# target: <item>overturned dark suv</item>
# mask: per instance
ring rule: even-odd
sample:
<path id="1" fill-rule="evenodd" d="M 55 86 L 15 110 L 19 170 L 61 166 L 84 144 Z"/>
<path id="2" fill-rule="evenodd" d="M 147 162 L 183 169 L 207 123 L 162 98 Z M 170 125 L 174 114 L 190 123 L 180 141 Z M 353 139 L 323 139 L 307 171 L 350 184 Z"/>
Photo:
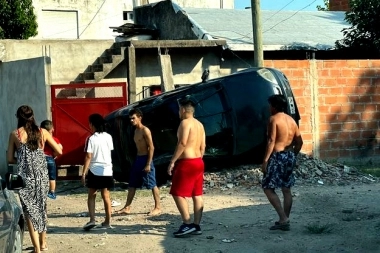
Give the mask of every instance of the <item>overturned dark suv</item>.
<path id="1" fill-rule="evenodd" d="M 296 103 L 287 78 L 281 71 L 271 68 L 250 68 L 230 75 L 186 86 L 151 97 L 142 100 L 119 109 L 106 116 L 106 119 L 110 125 L 109 132 L 113 137 L 115 149 L 113 153 L 114 176 L 119 181 L 128 181 L 129 172 L 137 151 L 133 139 L 133 127 L 131 126 L 128 113 L 133 108 L 139 108 L 143 113 L 143 124 L 150 128 L 155 148 L 154 157 L 154 163 L 157 168 L 157 177 L 159 182 L 166 178 L 166 167 L 170 160 L 177 143 L 177 131 L 180 121 L 178 112 L 179 108 L 178 100 L 186 96 L 196 102 L 195 117 L 203 123 L 206 133 L 206 150 L 204 158 L 206 165 L 206 170 L 213 166 L 210 164 L 218 163 L 223 165 L 237 163 L 261 163 L 265 151 L 266 139 L 266 129 L 270 113 L 267 98 L 274 94 L 284 94 L 288 101 L 288 112 L 298 123 L 300 118 Z"/>

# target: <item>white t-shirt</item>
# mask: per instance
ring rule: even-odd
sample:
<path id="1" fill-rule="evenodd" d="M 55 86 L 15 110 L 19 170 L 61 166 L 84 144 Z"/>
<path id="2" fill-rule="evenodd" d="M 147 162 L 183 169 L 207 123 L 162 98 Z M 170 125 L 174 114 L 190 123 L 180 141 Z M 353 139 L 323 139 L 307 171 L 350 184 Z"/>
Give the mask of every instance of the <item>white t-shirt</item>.
<path id="1" fill-rule="evenodd" d="M 94 175 L 103 176 L 113 176 L 112 163 L 111 154 L 111 150 L 113 150 L 113 143 L 111 135 L 105 132 L 100 133 L 96 132 L 87 138 L 85 147 L 84 151 L 88 153 L 92 153 L 92 157 L 90 163 L 89 169 Z"/>

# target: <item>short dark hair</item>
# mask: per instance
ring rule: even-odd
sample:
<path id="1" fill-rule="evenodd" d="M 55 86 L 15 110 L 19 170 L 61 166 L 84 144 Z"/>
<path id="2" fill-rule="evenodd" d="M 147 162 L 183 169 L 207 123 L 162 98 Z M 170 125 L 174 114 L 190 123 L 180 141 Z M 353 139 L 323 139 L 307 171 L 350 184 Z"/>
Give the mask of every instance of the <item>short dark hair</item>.
<path id="1" fill-rule="evenodd" d="M 134 108 L 130 110 L 128 114 L 130 115 L 128 116 L 137 115 L 139 117 L 143 117 L 143 115 L 142 111 L 138 108 Z"/>
<path id="2" fill-rule="evenodd" d="M 49 120 L 45 120 L 41 122 L 40 127 L 47 130 L 48 131 L 50 131 L 53 127 L 53 122 Z"/>
<path id="3" fill-rule="evenodd" d="M 185 107 L 191 106 L 195 108 L 196 103 L 190 96 L 186 96 L 186 97 L 179 99 L 179 101 L 178 102 L 180 106 Z"/>
<path id="4" fill-rule="evenodd" d="M 278 112 L 287 112 L 287 101 L 284 95 L 278 94 L 277 94 L 269 97 L 268 100 L 269 104 Z"/>
<path id="5" fill-rule="evenodd" d="M 106 122 L 103 117 L 99 114 L 95 113 L 96 114 L 91 114 L 89 117 L 89 121 L 93 126 L 95 128 L 95 132 L 97 132 L 101 133 L 106 131 Z"/>

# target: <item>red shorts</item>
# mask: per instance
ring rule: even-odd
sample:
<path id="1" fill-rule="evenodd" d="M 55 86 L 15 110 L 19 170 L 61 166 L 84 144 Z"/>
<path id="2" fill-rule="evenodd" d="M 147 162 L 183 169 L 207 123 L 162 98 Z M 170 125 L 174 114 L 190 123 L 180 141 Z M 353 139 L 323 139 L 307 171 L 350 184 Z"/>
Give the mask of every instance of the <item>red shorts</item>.
<path id="1" fill-rule="evenodd" d="M 173 196 L 188 197 L 199 196 L 203 194 L 203 186 L 204 164 L 202 158 L 187 158 L 185 159 L 181 159 L 177 161 L 175 165 L 173 170 L 172 183 L 171 187 L 170 192 Z"/>

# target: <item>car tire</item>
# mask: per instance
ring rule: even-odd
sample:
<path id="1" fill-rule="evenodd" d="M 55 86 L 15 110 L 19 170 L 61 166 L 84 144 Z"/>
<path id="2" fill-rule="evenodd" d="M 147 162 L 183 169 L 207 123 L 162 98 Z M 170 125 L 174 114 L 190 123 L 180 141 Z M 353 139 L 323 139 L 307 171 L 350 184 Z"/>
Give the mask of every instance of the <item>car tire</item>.
<path id="1" fill-rule="evenodd" d="M 22 231 L 19 224 L 17 224 L 13 233 L 13 240 L 10 245 L 10 250 L 9 248 L 8 252 L 15 253 L 22 253 L 23 251 L 23 240 Z"/>

